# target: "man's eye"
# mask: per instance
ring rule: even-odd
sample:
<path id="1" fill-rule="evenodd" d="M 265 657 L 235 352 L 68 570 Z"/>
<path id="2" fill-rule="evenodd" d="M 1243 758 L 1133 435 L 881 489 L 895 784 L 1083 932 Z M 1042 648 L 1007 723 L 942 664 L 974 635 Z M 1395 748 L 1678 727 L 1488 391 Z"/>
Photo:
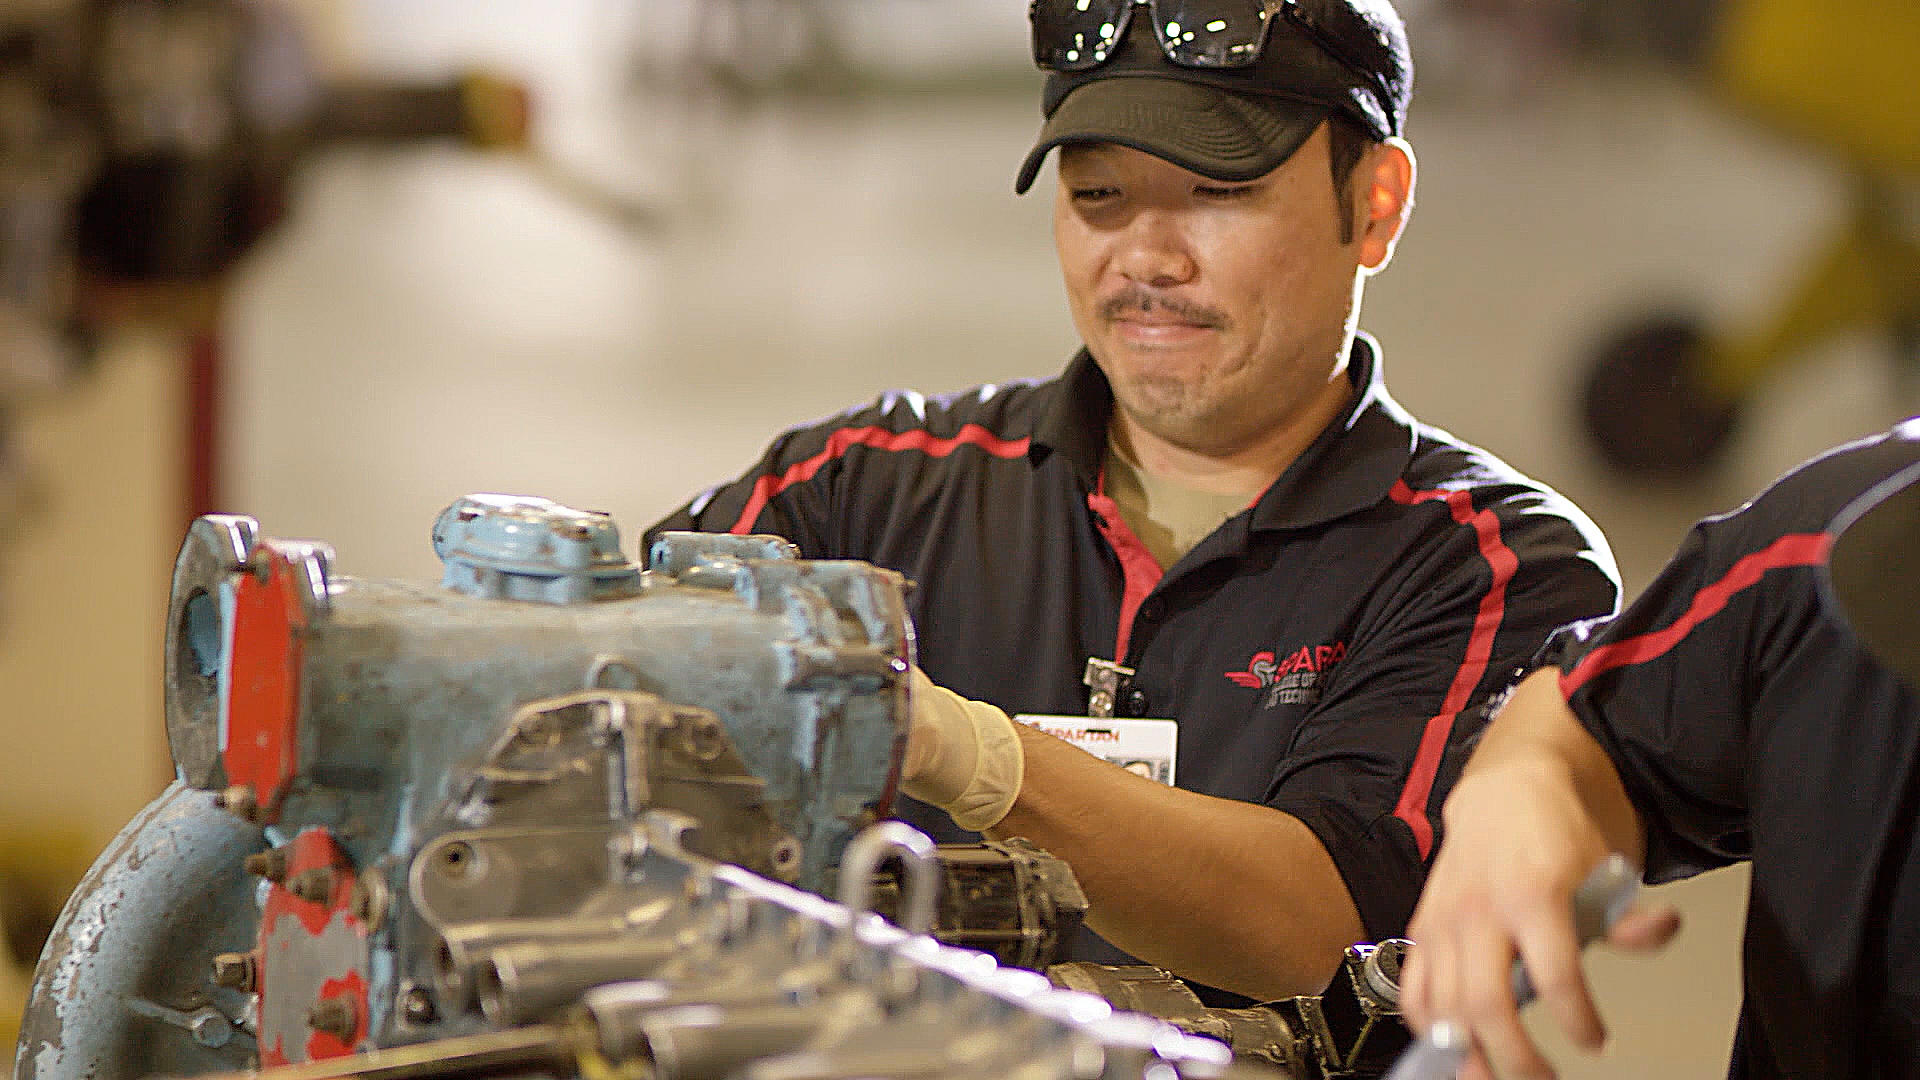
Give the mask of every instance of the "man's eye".
<path id="1" fill-rule="evenodd" d="M 1096 202 L 1110 199 L 1118 195 L 1118 189 L 1107 187 L 1078 187 L 1071 189 L 1071 198 L 1077 202 Z"/>
<path id="2" fill-rule="evenodd" d="M 1251 185 L 1202 185 L 1195 188 L 1195 194 L 1203 198 L 1222 200 L 1243 198 L 1252 194 L 1256 189 Z"/>

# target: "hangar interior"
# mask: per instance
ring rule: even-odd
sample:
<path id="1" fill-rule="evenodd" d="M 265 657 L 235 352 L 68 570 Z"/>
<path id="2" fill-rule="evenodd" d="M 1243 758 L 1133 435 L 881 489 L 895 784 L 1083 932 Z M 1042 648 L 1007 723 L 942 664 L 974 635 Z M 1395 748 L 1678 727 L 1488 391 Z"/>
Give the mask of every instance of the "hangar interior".
<path id="1" fill-rule="evenodd" d="M 992 0 L 731 1 L 303 0 L 291 8 L 321 70 L 387 80 L 433 80 L 480 68 L 527 87 L 530 149 L 505 151 L 431 140 L 331 147 L 304 156 L 287 183 L 285 214 L 224 276 L 210 321 L 219 379 L 202 508 L 253 515 L 272 535 L 326 540 L 344 573 L 372 578 L 437 579 L 429 531 L 438 512 L 466 492 L 530 493 L 613 513 L 626 543 L 704 484 L 737 474 L 780 429 L 902 387 L 929 392 L 1054 373 L 1075 346 L 1048 237 L 1051 166 L 1031 196 L 1015 197 L 1011 178 L 1039 119 L 1021 5 Z M 1488 448 L 1574 498 L 1606 530 L 1632 596 L 1700 516 L 1729 509 L 1799 460 L 1920 411 L 1910 348 L 1863 327 L 1821 337 L 1749 387 L 1727 444 L 1712 463 L 1662 476 L 1622 473 L 1597 455 L 1576 405 L 1600 342 L 1640 319 L 1678 314 L 1709 328 L 1756 327 L 1771 318 L 1818 249 L 1856 212 L 1858 158 L 1741 107 L 1700 61 L 1698 34 L 1741 3 L 1699 4 L 1702 27 L 1660 25 L 1641 3 L 1607 26 L 1580 25 L 1573 4 L 1405 2 L 1420 77 L 1409 132 L 1420 162 L 1417 209 L 1391 269 L 1369 285 L 1361 324 L 1382 340 L 1389 386 L 1420 417 Z M 113 325 L 73 371 L 9 373 L 0 562 L 0 722 L 13 753 L 0 756 L 0 899 L 12 893 L 8 930 L 43 919 L 102 844 L 170 778 L 159 691 L 169 574 L 192 501 L 190 337 L 162 317 Z M 1589 960 L 1613 1034 L 1607 1055 L 1589 1062 L 1551 1041 L 1565 1077 L 1718 1075 L 1736 1011 L 1743 873 L 1731 869 L 1663 889 L 1688 918 L 1682 937 L 1658 958 Z M 0 966 L 0 1031 L 10 1030 L 32 960 L 26 943 Z M 1890 195 L 1911 236 L 1920 226 L 1912 173 Z"/>

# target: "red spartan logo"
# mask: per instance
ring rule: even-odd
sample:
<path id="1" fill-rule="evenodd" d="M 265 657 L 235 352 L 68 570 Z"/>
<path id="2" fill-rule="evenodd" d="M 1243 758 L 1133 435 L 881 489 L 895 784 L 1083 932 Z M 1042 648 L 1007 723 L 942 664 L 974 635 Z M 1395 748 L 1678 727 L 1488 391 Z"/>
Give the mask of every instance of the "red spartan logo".
<path id="1" fill-rule="evenodd" d="M 1256 652 L 1250 659 L 1246 670 L 1225 672 L 1225 677 L 1239 685 L 1252 688 L 1271 686 L 1280 678 L 1297 671 L 1321 672 L 1344 659 L 1347 647 L 1342 640 L 1333 643 L 1314 646 L 1304 646 L 1279 661 L 1271 651 Z"/>
<path id="2" fill-rule="evenodd" d="M 1262 687 L 1270 685 L 1274 679 L 1275 666 L 1273 653 L 1269 651 L 1262 651 L 1254 654 L 1250 659 L 1247 670 L 1226 672 L 1225 677 L 1239 685 L 1249 687 Z"/>

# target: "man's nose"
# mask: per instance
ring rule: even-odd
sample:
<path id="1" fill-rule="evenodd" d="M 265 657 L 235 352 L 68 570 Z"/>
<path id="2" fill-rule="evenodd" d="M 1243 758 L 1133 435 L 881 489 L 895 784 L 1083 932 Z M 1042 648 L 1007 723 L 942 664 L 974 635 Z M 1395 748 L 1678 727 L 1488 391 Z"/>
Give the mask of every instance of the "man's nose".
<path id="1" fill-rule="evenodd" d="M 1133 217 L 1119 239 L 1116 267 L 1128 280 L 1145 285 L 1165 286 L 1186 283 L 1194 277 L 1196 266 L 1186 236 L 1168 216 L 1154 211 L 1142 211 Z"/>

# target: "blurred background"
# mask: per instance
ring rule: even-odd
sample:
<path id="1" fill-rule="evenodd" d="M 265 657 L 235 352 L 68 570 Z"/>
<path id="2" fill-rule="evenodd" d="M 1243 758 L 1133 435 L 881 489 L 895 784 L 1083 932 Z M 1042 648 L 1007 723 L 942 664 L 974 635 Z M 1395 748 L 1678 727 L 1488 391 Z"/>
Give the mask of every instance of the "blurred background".
<path id="1" fill-rule="evenodd" d="M 1056 371 L 1075 346 L 1048 238 L 1048 196 L 1014 197 L 1011 177 L 1038 124 L 1037 88 L 1017 0 L 0 0 L 0 746 L 0 1034 L 9 1046 L 27 972 L 62 898 L 111 834 L 170 778 L 161 715 L 161 642 L 172 558 L 189 517 L 210 510 L 253 514 L 270 536 L 326 539 L 350 576 L 436 578 L 428 530 L 438 510 L 467 491 L 525 492 L 614 513 L 631 539 L 703 484 L 738 473 L 777 430 L 903 386 L 929 392 Z M 1611 536 L 1631 594 L 1643 586 L 1697 517 L 1731 508 L 1796 461 L 1920 410 L 1913 372 L 1920 335 L 1920 111 L 1900 78 L 1920 65 L 1920 11 L 1907 0 L 1860 0 L 1843 21 L 1812 0 L 1403 0 L 1419 71 L 1409 134 L 1419 156 L 1418 208 L 1394 266 L 1370 285 L 1362 322 L 1384 342 L 1389 385 L 1420 416 L 1494 450 L 1578 500 Z M 1667 889 L 1691 920 L 1679 943 L 1659 959 L 1595 959 L 1614 1044 L 1596 1064 L 1558 1052 L 1568 1075 L 1719 1076 L 1735 1011 L 1743 874 L 1730 870 Z"/>

